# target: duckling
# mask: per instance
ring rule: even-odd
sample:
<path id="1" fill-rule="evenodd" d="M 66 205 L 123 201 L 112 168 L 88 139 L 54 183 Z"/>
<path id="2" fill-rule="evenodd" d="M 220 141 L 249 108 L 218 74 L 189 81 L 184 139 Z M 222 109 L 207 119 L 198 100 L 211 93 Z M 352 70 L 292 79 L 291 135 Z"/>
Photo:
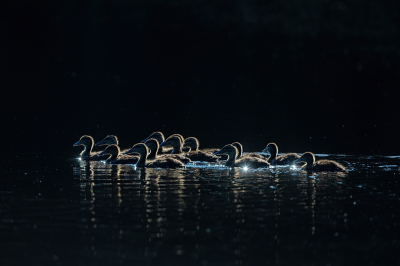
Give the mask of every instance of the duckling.
<path id="1" fill-rule="evenodd" d="M 113 135 L 109 135 L 107 136 L 101 141 L 95 144 L 95 146 L 102 146 L 106 145 L 108 146 L 113 144 L 118 145 L 119 143 L 117 136 Z"/>
<path id="2" fill-rule="evenodd" d="M 236 160 L 236 159 L 238 155 L 238 149 L 234 146 L 230 144 L 224 146 L 221 150 L 215 153 L 216 155 L 221 154 L 226 154 L 228 155 L 228 159 L 225 165 L 225 166 L 236 167 L 260 168 L 267 168 L 269 167 L 269 163 L 265 160 L 255 157 L 244 157 L 238 160 Z"/>
<path id="3" fill-rule="evenodd" d="M 302 166 L 302 169 L 306 170 L 319 171 L 328 171 L 332 172 L 339 171 L 346 171 L 346 168 L 342 165 L 335 161 L 329 160 L 321 160 L 315 161 L 315 157 L 313 153 L 309 152 L 306 152 L 301 155 L 301 157 L 295 160 L 294 163 L 303 162 L 306 164 Z"/>
<path id="4" fill-rule="evenodd" d="M 125 153 L 138 153 L 139 155 L 139 159 L 136 164 L 137 167 L 151 167 L 168 168 L 185 167 L 184 163 L 173 158 L 165 157 L 161 157 L 163 158 L 156 159 L 149 163 L 146 162 L 149 151 L 149 149 L 146 145 L 142 143 L 137 143 L 139 144 L 136 144 L 128 151 Z"/>
<path id="5" fill-rule="evenodd" d="M 262 152 L 266 152 L 270 154 L 268 161 L 271 165 L 284 165 L 291 164 L 297 159 L 301 156 L 295 153 L 286 153 L 279 156 L 277 156 L 278 150 L 278 146 L 274 143 L 269 143 L 266 147 Z"/>
<path id="6" fill-rule="evenodd" d="M 183 147 L 187 146 L 189 148 L 188 152 L 185 156 L 189 158 L 193 161 L 201 161 L 212 162 L 216 162 L 219 158 L 209 151 L 201 151 L 198 149 L 199 145 L 199 142 L 197 138 L 193 137 L 190 137 L 185 139 Z"/>
<path id="7" fill-rule="evenodd" d="M 95 144 L 94 146 L 96 146 L 113 145 L 111 144 L 119 145 L 119 141 L 116 135 L 108 135 L 101 141 Z M 120 152 L 123 153 L 130 149 L 125 149 Z"/>
<path id="8" fill-rule="evenodd" d="M 108 157 L 106 156 L 99 156 L 99 153 L 101 152 L 93 152 L 92 154 L 92 149 L 94 145 L 94 141 L 92 137 L 88 135 L 83 135 L 78 142 L 77 142 L 73 145 L 74 147 L 79 146 L 84 146 L 84 150 L 82 151 L 80 155 L 82 160 L 93 160 L 95 161 L 104 160 Z"/>
<path id="9" fill-rule="evenodd" d="M 177 160 L 181 161 L 186 164 L 186 163 L 191 162 L 191 159 L 183 155 L 179 154 L 162 154 L 157 156 L 157 153 L 159 149 L 159 144 L 157 140 L 151 138 L 145 142 L 146 146 L 150 149 L 150 153 L 147 158 L 152 160 L 158 158 L 162 158 L 166 157 L 173 158 Z"/>
<path id="10" fill-rule="evenodd" d="M 173 134 L 160 144 L 160 147 L 171 146 L 172 146 L 172 149 L 171 154 L 181 154 L 182 152 L 182 145 L 184 141 L 182 135 L 178 134 Z"/>
<path id="11" fill-rule="evenodd" d="M 161 132 L 153 132 L 152 134 L 143 140 L 142 139 L 141 143 L 145 143 L 148 140 L 152 138 L 157 140 L 159 144 L 160 143 L 164 142 L 165 139 L 163 133 Z"/>
<path id="12" fill-rule="evenodd" d="M 159 144 L 165 141 L 165 140 L 164 136 L 162 132 L 153 132 L 152 134 L 143 140 L 142 139 L 141 143 L 145 143 L 148 140 L 152 138 L 157 140 Z M 163 148 L 159 149 L 157 154 L 162 154 L 169 153 L 171 152 L 171 148 L 167 147 L 161 147 Z"/>
<path id="13" fill-rule="evenodd" d="M 118 164 L 136 164 L 139 158 L 138 156 L 127 155 L 123 155 L 121 154 L 119 146 L 115 144 L 110 144 L 112 145 L 107 146 L 105 150 L 98 155 L 106 155 L 106 154 L 110 155 L 108 159 L 106 161 L 107 163 Z"/>
<path id="14" fill-rule="evenodd" d="M 233 142 L 235 143 L 230 144 L 236 147 L 238 151 L 238 157 L 235 159 L 239 159 L 243 157 L 249 157 L 258 158 L 264 160 L 265 160 L 265 157 L 263 155 L 256 153 L 249 153 L 243 154 L 243 148 L 242 144 L 238 142 Z"/>
<path id="15" fill-rule="evenodd" d="M 149 148 L 150 151 L 148 155 L 147 159 L 152 160 L 156 159 L 159 149 L 159 144 L 158 140 L 154 138 L 151 138 L 147 140 L 143 143 Z"/>

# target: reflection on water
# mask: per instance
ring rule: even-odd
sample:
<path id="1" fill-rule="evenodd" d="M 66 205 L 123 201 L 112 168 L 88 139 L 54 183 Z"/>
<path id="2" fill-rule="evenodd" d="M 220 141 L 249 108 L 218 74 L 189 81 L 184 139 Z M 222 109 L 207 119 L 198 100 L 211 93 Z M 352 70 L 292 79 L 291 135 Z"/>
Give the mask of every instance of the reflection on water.
<path id="1" fill-rule="evenodd" d="M 112 264 L 159 265 L 193 264 L 200 265 L 350 265 L 358 264 L 389 265 L 394 261 L 398 263 L 400 212 L 400 191 L 397 179 L 400 170 L 397 157 L 345 156 L 328 155 L 323 158 L 338 160 L 349 167 L 349 173 L 334 173 L 306 172 L 292 167 L 280 167 L 252 170 L 232 169 L 219 165 L 194 164 L 182 169 L 170 169 L 136 168 L 130 165 L 109 165 L 102 162 L 68 161 L 56 170 L 47 165 L 41 167 L 34 163 L 24 166 L 26 170 L 10 172 L 2 178 L 1 201 L 1 215 L 2 253 L 0 265 L 10 265 L 26 263 L 30 265 L 108 265 Z"/>

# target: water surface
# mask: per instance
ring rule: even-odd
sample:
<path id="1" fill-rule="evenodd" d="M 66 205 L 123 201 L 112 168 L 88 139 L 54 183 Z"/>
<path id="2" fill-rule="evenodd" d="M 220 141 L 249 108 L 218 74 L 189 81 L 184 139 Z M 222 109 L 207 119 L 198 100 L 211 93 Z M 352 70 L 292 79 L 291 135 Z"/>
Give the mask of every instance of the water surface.
<path id="1" fill-rule="evenodd" d="M 130 165 L 109 165 L 102 162 L 86 162 L 71 158 L 53 158 L 38 156 L 23 157 L 23 164 L 8 160 L 1 177 L 0 265 L 178 265 L 300 265 L 400 265 L 400 192 L 398 178 L 400 174 L 399 156 L 319 155 L 324 159 L 335 159 L 349 167 L 349 173 L 313 173 L 285 167 L 257 170 L 230 169 L 223 166 L 191 165 L 183 169 L 137 169 Z"/>

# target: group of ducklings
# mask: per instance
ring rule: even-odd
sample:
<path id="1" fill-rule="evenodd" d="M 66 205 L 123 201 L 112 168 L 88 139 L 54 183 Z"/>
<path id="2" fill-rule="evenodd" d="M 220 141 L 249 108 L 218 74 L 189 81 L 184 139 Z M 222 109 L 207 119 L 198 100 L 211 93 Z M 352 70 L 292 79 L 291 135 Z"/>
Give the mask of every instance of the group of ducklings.
<path id="1" fill-rule="evenodd" d="M 220 160 L 225 160 L 225 166 L 232 167 L 261 168 L 267 168 L 271 165 L 282 165 L 303 164 L 301 168 L 305 170 L 322 171 L 347 171 L 344 166 L 335 161 L 329 160 L 320 160 L 316 161 L 313 153 L 307 152 L 301 155 L 294 153 L 286 153 L 278 156 L 278 146 L 274 143 L 269 143 L 262 152 L 269 154 L 269 158 L 259 153 L 243 153 L 243 146 L 238 142 L 226 145 L 221 149 L 207 149 L 199 150 L 199 141 L 196 137 L 191 137 L 184 139 L 182 135 L 178 134 L 174 134 L 165 139 L 163 133 L 159 132 L 155 132 L 139 143 L 135 144 L 132 148 L 121 151 L 118 145 L 119 143 L 118 138 L 114 135 L 109 135 L 99 142 L 95 144 L 93 138 L 87 135 L 82 136 L 73 146 L 84 146 L 84 149 L 80 155 L 82 160 L 106 160 L 107 163 L 118 164 L 134 164 L 138 167 L 145 167 L 168 168 L 184 167 L 189 162 L 195 161 L 212 162 L 216 162 Z M 107 146 L 105 150 L 101 152 L 92 152 L 93 146 L 103 146 Z"/>

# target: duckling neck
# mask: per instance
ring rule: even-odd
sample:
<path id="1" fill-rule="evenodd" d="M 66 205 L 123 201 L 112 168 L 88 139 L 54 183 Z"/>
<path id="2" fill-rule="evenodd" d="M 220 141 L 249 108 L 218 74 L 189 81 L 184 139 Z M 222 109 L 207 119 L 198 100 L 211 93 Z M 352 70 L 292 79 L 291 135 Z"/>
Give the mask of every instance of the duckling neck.
<path id="1" fill-rule="evenodd" d="M 238 159 L 242 157 L 242 151 L 241 153 L 240 149 L 238 149 L 238 152 L 236 156 L 236 159 Z"/>
<path id="2" fill-rule="evenodd" d="M 269 157 L 268 161 L 272 161 L 271 162 L 275 160 L 277 156 L 277 150 L 273 147 L 271 150 L 270 155 L 270 159 Z"/>
<path id="3" fill-rule="evenodd" d="M 171 153 L 172 154 L 181 154 L 182 152 L 182 147 L 180 142 L 179 145 L 178 143 L 175 147 L 174 145 Z"/>
<path id="4" fill-rule="evenodd" d="M 114 153 L 110 155 L 110 156 L 106 161 L 107 163 L 111 163 L 113 161 L 117 159 L 119 154 L 116 154 Z"/>
<path id="5" fill-rule="evenodd" d="M 84 158 L 82 159 L 90 157 L 91 151 L 93 146 L 93 142 L 91 145 L 92 146 L 86 145 L 84 145 L 84 149 L 81 153 L 81 158 Z"/>
<path id="6" fill-rule="evenodd" d="M 140 153 L 139 154 L 139 158 L 136 165 L 138 167 L 144 167 L 146 164 L 147 156 L 146 152 L 142 152 Z"/>
<path id="7" fill-rule="evenodd" d="M 190 147 L 192 151 L 193 148 L 193 151 L 198 151 L 199 149 L 199 143 L 196 141 L 194 145 L 195 146 Z"/>
<path id="8" fill-rule="evenodd" d="M 225 166 L 231 166 L 235 163 L 236 159 L 236 157 L 238 157 L 236 153 L 236 155 L 234 154 L 228 154 L 228 160 L 226 162 Z"/>
<path id="9" fill-rule="evenodd" d="M 147 157 L 147 159 L 153 160 L 156 159 L 156 156 L 158 152 L 158 148 L 156 149 L 151 149 L 150 153 Z"/>

